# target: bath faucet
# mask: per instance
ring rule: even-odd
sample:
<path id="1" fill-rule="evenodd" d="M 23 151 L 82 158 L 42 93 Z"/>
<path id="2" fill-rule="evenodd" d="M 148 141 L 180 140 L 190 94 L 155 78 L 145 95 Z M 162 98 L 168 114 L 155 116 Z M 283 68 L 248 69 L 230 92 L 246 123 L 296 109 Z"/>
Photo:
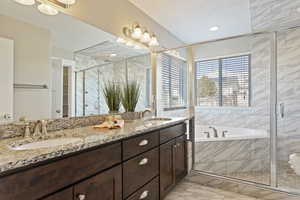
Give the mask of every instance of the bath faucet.
<path id="1" fill-rule="evenodd" d="M 206 138 L 210 138 L 210 133 L 208 132 L 204 132 L 204 133 L 206 136 Z"/>
<path id="2" fill-rule="evenodd" d="M 209 126 L 211 127 L 208 128 L 213 129 L 215 139 L 216 138 L 218 137 L 217 129 L 213 127 Z"/>
<path id="3" fill-rule="evenodd" d="M 224 131 L 222 131 L 222 137 L 226 137 L 226 133 L 228 133 L 228 131 L 226 130 Z"/>

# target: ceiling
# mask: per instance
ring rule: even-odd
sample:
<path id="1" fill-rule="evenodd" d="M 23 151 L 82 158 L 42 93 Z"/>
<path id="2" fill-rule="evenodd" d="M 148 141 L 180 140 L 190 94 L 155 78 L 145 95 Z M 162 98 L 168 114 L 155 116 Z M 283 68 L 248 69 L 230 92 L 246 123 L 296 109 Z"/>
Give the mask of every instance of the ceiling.
<path id="1" fill-rule="evenodd" d="M 242 34 L 251 32 L 249 0 L 152 0 L 148 1 L 144 0 L 128 0 L 131 2 L 176 36 L 184 42 L 188 44 L 219 38 Z M 214 26 L 218 26 L 219 30 L 213 32 L 209 30 Z"/>
<path id="2" fill-rule="evenodd" d="M 115 40 L 114 36 L 103 31 L 95 27 L 68 16 L 61 13 L 56 16 L 47 16 L 39 12 L 35 7 L 31 6 L 25 6 L 18 4 L 11 0 L 0 0 L 0 14 L 15 18 L 28 23 L 50 30 L 52 38 L 53 45 L 60 48 L 74 52 L 94 45 L 108 40 Z"/>

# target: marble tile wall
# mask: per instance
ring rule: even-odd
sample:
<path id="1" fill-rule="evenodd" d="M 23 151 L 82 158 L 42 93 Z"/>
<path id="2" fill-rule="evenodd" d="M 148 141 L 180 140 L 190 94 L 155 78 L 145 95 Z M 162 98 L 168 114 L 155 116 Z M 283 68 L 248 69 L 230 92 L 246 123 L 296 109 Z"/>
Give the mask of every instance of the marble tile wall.
<path id="1" fill-rule="evenodd" d="M 228 176 L 237 173 L 262 172 L 269 172 L 269 149 L 265 148 L 270 145 L 268 139 L 250 139 L 248 140 L 222 141 L 204 142 L 197 142 L 195 145 L 195 155 L 196 153 L 194 169 Z"/>
<path id="2" fill-rule="evenodd" d="M 251 22 L 253 31 L 270 30 L 274 30 L 281 29 L 289 27 L 298 26 L 300 20 L 300 16 L 298 8 L 300 7 L 300 0 L 250 0 L 250 4 Z"/>

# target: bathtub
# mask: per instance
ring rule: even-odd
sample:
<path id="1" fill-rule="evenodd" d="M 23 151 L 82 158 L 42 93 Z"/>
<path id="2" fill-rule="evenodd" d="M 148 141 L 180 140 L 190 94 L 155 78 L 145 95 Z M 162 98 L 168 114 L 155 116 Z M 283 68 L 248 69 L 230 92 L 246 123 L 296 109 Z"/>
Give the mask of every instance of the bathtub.
<path id="1" fill-rule="evenodd" d="M 268 138 L 269 136 L 267 130 L 259 129 L 237 128 L 216 126 L 210 125 L 215 128 L 216 128 L 218 133 L 218 137 L 216 138 L 215 139 L 213 130 L 208 127 L 210 126 L 199 126 L 199 125 L 195 127 L 195 142 L 201 142 L 218 141 L 222 141 L 243 140 L 248 140 L 255 139 Z M 203 133 L 205 132 L 209 132 L 210 134 L 210 138 L 207 138 L 206 134 Z M 224 137 L 222 137 L 222 133 L 223 131 L 227 131 L 227 132 Z"/>

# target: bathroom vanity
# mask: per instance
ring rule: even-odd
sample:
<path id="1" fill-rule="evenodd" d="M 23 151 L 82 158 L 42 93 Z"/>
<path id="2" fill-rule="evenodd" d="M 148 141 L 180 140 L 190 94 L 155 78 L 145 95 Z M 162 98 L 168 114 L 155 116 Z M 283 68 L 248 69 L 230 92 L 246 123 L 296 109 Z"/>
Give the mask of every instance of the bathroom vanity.
<path id="1" fill-rule="evenodd" d="M 173 120 L 172 123 L 165 123 L 159 126 L 153 126 L 149 129 L 140 130 L 135 134 L 125 134 L 121 131 L 122 137 L 113 141 L 104 142 L 100 145 L 96 145 L 92 147 L 72 152 L 62 156 L 45 159 L 41 162 L 33 163 L 27 166 L 3 172 L 0 178 L 0 199 L 13 200 L 33 200 L 37 199 L 50 200 L 94 200 L 98 199 L 109 200 L 136 200 L 140 199 L 151 200 L 163 199 L 182 178 L 187 175 L 186 125 L 184 120 Z"/>

